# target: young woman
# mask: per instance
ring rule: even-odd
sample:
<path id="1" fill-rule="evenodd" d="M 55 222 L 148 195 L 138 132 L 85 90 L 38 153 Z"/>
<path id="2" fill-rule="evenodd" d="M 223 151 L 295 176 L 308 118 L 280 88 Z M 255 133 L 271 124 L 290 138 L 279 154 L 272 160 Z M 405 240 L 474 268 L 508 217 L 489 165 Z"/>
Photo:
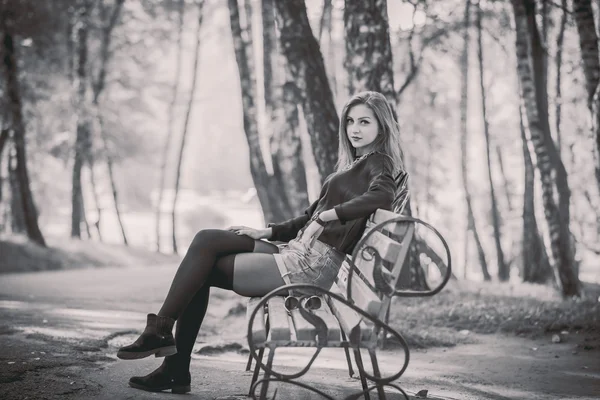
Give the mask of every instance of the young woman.
<path id="1" fill-rule="evenodd" d="M 259 230 L 237 225 L 226 230 L 202 230 L 195 236 L 176 273 L 164 303 L 157 314 L 148 314 L 146 329 L 134 343 L 119 349 L 117 356 L 122 359 L 136 359 L 154 355 L 167 357 L 158 369 L 143 377 L 131 377 L 129 385 L 142 390 L 159 391 L 171 389 L 174 394 L 190 392 L 190 356 L 200 327 L 208 306 L 210 287 L 214 286 L 234 291 L 243 296 L 261 296 L 287 283 L 311 283 L 327 289 L 331 287 L 346 254 L 350 254 L 364 231 L 368 216 L 379 208 L 390 209 L 395 195 L 394 177 L 402 168 L 398 123 L 394 119 L 392 109 L 384 96 L 376 92 L 362 92 L 351 98 L 342 110 L 339 131 L 339 157 L 336 171 L 326 179 L 319 197 L 301 216 Z M 261 239 L 288 242 L 278 247 Z M 177 324 L 175 338 L 171 332 L 176 320 Z"/>

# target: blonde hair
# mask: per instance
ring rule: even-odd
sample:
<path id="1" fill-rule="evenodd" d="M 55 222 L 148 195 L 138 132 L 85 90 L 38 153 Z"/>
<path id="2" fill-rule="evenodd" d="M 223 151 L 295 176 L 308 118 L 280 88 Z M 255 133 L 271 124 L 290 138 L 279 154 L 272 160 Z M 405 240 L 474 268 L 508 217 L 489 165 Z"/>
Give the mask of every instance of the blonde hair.
<path id="1" fill-rule="evenodd" d="M 348 114 L 351 108 L 359 104 L 363 104 L 369 107 L 373 112 L 377 120 L 379 131 L 378 135 L 374 142 L 374 150 L 381 152 L 387 155 L 392 159 L 394 167 L 394 174 L 403 169 L 402 153 L 400 137 L 399 125 L 395 117 L 395 114 L 390 104 L 381 93 L 373 91 L 364 91 L 354 95 L 344 106 L 341 115 L 339 127 L 339 140 L 338 161 L 336 165 L 336 170 L 338 172 L 351 165 L 356 158 L 356 152 L 349 139 L 346 131 Z"/>

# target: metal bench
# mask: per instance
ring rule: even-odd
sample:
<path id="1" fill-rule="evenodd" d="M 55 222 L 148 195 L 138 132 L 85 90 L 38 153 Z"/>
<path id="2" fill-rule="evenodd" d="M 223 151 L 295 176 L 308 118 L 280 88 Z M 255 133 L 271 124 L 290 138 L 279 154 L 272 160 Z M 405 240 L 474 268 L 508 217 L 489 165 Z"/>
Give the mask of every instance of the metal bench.
<path id="1" fill-rule="evenodd" d="M 351 259 L 344 263 L 332 288 L 327 290 L 308 284 L 296 284 L 286 285 L 260 298 L 251 298 L 248 303 L 247 312 L 248 329 L 247 336 L 250 352 L 246 371 L 251 370 L 252 358 L 255 362 L 249 395 L 256 399 L 255 389 L 261 384 L 260 399 L 266 399 L 269 382 L 280 381 L 303 387 L 332 400 L 329 395 L 304 383 L 295 380 L 307 372 L 322 349 L 326 347 L 344 347 L 350 376 L 354 375 L 350 354 L 353 353 L 363 390 L 350 397 L 370 399 L 370 392 L 376 389 L 380 399 L 386 399 L 385 386 L 393 387 L 408 399 L 407 394 L 394 383 L 406 370 L 409 360 L 409 350 L 405 339 L 386 322 L 393 296 L 406 297 L 431 296 L 442 290 L 451 277 L 451 261 L 449 249 L 443 237 L 432 227 L 423 221 L 384 210 L 377 210 L 368 221 L 366 230 L 356 247 Z M 408 266 L 410 245 L 415 238 L 415 228 L 417 224 L 423 225 L 438 237 L 446 253 L 445 272 L 434 289 L 422 291 L 397 289 L 402 270 Z M 284 374 L 273 370 L 273 362 L 276 349 L 283 347 L 311 347 L 316 349 L 305 368 L 294 374 Z M 393 337 L 404 350 L 404 361 L 398 372 L 389 376 L 381 376 L 376 353 L 381 336 Z M 318 293 L 322 307 L 314 310 L 310 303 L 315 299 L 308 296 L 300 299 L 298 307 L 290 311 L 286 310 L 281 290 L 310 289 Z M 372 366 L 372 375 L 365 370 L 360 349 L 368 351 Z M 263 363 L 264 352 L 269 349 L 267 363 Z M 264 372 L 263 379 L 257 380 L 261 368 Z"/>

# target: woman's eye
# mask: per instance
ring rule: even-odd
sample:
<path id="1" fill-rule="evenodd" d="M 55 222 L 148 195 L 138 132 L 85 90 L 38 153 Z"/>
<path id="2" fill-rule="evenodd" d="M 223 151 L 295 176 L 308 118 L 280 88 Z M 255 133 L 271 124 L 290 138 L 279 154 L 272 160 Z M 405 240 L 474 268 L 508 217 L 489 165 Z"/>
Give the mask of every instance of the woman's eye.
<path id="1" fill-rule="evenodd" d="M 365 125 L 368 124 L 368 121 L 364 120 L 360 122 Z"/>

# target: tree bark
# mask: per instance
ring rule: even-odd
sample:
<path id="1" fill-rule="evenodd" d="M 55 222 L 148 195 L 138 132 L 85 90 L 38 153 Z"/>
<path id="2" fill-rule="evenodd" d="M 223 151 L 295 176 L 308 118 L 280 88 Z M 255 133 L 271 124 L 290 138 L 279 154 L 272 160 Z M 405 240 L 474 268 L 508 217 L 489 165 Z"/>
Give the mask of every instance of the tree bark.
<path id="1" fill-rule="evenodd" d="M 346 56 L 344 65 L 348 73 L 348 86 L 351 95 L 359 91 L 370 90 L 381 92 L 396 109 L 397 96 L 394 87 L 393 66 L 387 11 L 387 0 L 356 1 L 346 0 L 344 11 L 344 22 L 346 37 Z"/>
<path id="2" fill-rule="evenodd" d="M 468 87 L 469 65 L 470 19 L 470 12 L 471 0 L 466 1 L 464 17 L 465 25 L 463 35 L 463 47 L 460 64 L 461 68 L 461 92 L 460 109 L 461 117 L 460 121 L 461 131 L 461 167 L 463 187 L 465 194 L 465 199 L 467 210 L 467 235 L 465 239 L 467 241 L 469 232 L 471 232 L 476 245 L 480 266 L 482 270 L 483 277 L 485 281 L 490 281 L 491 277 L 488 271 L 486 256 L 476 226 L 472 203 L 472 198 L 468 176 L 468 110 Z M 465 272 L 467 268 L 468 256 L 465 252 Z"/>
<path id="3" fill-rule="evenodd" d="M 562 72 L 562 61 L 564 38 L 567 20 L 567 0 L 562 0 L 561 4 L 562 6 L 562 12 L 557 40 L 557 46 L 555 58 L 556 79 L 555 116 L 555 127 L 556 143 L 559 156 L 561 155 L 562 151 L 561 123 L 562 111 L 562 90 L 561 86 Z"/>
<path id="4" fill-rule="evenodd" d="M 484 78 L 482 32 L 481 19 L 482 21 L 482 11 L 479 3 L 477 3 L 477 10 L 476 23 L 478 35 L 477 38 L 478 48 L 479 80 L 481 93 L 482 109 L 482 114 L 486 147 L 486 153 L 487 169 L 490 193 L 492 220 L 494 235 L 494 240 L 496 251 L 498 274 L 499 281 L 507 281 L 510 277 L 510 267 L 507 263 L 504 256 L 504 252 L 502 248 L 501 237 L 500 217 L 492 174 L 491 153 L 491 140 L 489 130 L 489 123 L 487 118 L 486 93 Z"/>
<path id="5" fill-rule="evenodd" d="M 172 227 L 172 246 L 174 254 L 178 254 L 178 250 L 176 234 L 176 214 L 178 195 L 180 187 L 181 173 L 181 168 L 183 161 L 185 145 L 188 131 L 190 118 L 196 91 L 200 53 L 201 35 L 201 30 L 203 19 L 203 12 L 204 0 L 200 0 L 198 3 L 198 21 L 197 28 L 195 33 L 196 39 L 193 64 L 191 89 L 184 121 L 183 130 L 179 148 L 176 169 L 176 174 L 172 207 L 171 219 Z"/>
<path id="6" fill-rule="evenodd" d="M 300 94 L 315 161 L 322 181 L 335 170 L 335 165 L 337 161 L 339 120 L 325 70 L 323 59 L 317 42 L 312 33 L 308 19 L 304 0 L 275 0 L 278 25 L 280 32 L 280 45 Z"/>
<path id="7" fill-rule="evenodd" d="M 267 125 L 271 133 L 270 145 L 271 159 L 273 167 L 273 178 L 278 184 L 280 189 L 281 203 L 285 213 L 283 219 L 288 219 L 302 214 L 309 204 L 307 182 L 300 134 L 298 104 L 300 100 L 297 89 L 277 48 L 277 33 L 275 25 L 275 13 L 273 0 L 262 0 L 263 37 L 264 93 L 267 118 Z"/>
<path id="8" fill-rule="evenodd" d="M 535 171 L 532 159 L 529 150 L 523 119 L 523 115 L 521 106 L 519 106 L 520 124 L 524 162 L 524 170 L 525 174 L 524 179 L 523 214 L 522 259 L 523 263 L 522 270 L 522 278 L 524 282 L 541 283 L 547 283 L 553 276 L 553 272 L 537 223 L 534 201 L 535 197 Z"/>
<path id="9" fill-rule="evenodd" d="M 335 47 L 332 38 L 332 15 L 333 7 L 332 0 L 324 0 L 318 34 L 318 42 L 323 52 L 324 43 L 323 34 L 325 33 L 327 36 L 326 56 L 324 56 L 325 65 L 331 88 L 334 98 L 337 96 L 337 85 Z"/>
<path id="10" fill-rule="evenodd" d="M 535 26 L 535 3 L 530 0 L 511 0 L 514 12 L 516 28 L 516 39 L 517 67 L 531 138 L 536 155 L 537 167 L 540 173 L 542 188 L 542 199 L 545 217 L 549 227 L 551 250 L 560 280 L 561 289 L 564 296 L 578 296 L 580 292 L 580 285 L 575 266 L 574 248 L 569 227 L 569 207 L 570 193 L 563 164 L 558 157 L 554 143 L 544 130 L 544 126 L 548 125 L 548 121 L 542 121 L 536 91 L 539 79 L 536 83 L 535 68 L 535 60 L 532 47 L 532 39 L 540 39 L 537 30 L 530 32 L 528 19 L 532 18 Z M 560 200 L 558 206 L 554 198 L 556 191 Z"/>
<path id="11" fill-rule="evenodd" d="M 159 186 L 155 217 L 156 252 L 161 252 L 161 220 L 162 212 L 161 208 L 164 197 L 166 179 L 167 163 L 173 140 L 173 136 L 176 102 L 179 89 L 182 66 L 183 43 L 182 43 L 184 19 L 185 0 L 179 0 L 178 5 L 178 24 L 176 45 L 177 51 L 175 69 L 175 77 L 168 110 L 167 135 L 164 142 L 163 151 L 161 158 Z"/>
<path id="12" fill-rule="evenodd" d="M 31 190 L 27 164 L 25 135 L 26 131 L 25 124 L 23 120 L 22 102 L 18 76 L 19 76 L 18 65 L 12 28 L 11 10 L 8 9 L 6 0 L 2 0 L 0 4 L 0 33 L 2 37 L 2 68 L 4 77 L 6 94 L 12 126 L 16 163 L 15 169 L 18 186 L 18 194 L 21 204 L 26 232 L 29 239 L 42 246 L 47 246 L 38 224 L 38 215 Z"/>
<path id="13" fill-rule="evenodd" d="M 592 115 L 592 123 L 595 142 L 594 154 L 595 158 L 595 169 L 597 184 L 600 190 L 600 93 L 599 89 L 600 79 L 600 56 L 598 46 L 598 39 L 592 6 L 590 0 L 573 0 L 574 14 L 580 41 L 580 50 L 583 61 L 584 73 L 586 81 L 586 87 L 588 95 L 588 106 Z"/>
<path id="14" fill-rule="evenodd" d="M 85 218 L 85 213 L 83 207 L 82 178 L 81 176 L 84 163 L 89 160 L 91 152 L 91 131 L 88 100 L 88 78 L 87 74 L 88 66 L 88 39 L 89 21 L 91 9 L 91 5 L 88 0 L 80 0 L 79 4 L 77 20 L 77 52 L 78 56 L 76 73 L 77 77 L 77 119 L 76 138 L 74 152 L 74 159 L 72 177 L 72 194 L 71 237 L 77 238 L 81 238 L 81 224 Z"/>

